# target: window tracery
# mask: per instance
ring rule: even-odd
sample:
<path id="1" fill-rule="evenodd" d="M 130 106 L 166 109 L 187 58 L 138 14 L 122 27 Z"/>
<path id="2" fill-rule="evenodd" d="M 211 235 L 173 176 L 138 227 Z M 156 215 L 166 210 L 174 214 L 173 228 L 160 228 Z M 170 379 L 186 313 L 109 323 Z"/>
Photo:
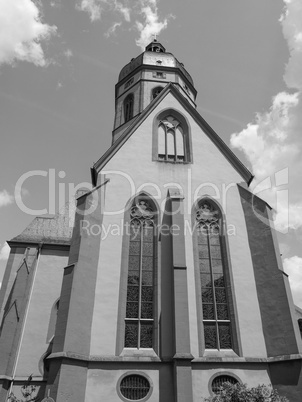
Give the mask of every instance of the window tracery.
<path id="1" fill-rule="evenodd" d="M 205 349 L 232 349 L 231 324 L 228 305 L 228 296 L 227 294 L 224 261 L 221 254 L 221 239 L 222 221 L 220 212 L 216 206 L 207 200 L 203 200 L 199 203 L 199 207 L 196 212 L 196 216 L 199 262 L 199 269 L 201 288 L 201 295 Z"/>
<path id="2" fill-rule="evenodd" d="M 155 262 L 154 225 L 155 211 L 146 199 L 140 199 L 135 202 L 130 211 L 130 237 L 128 267 L 127 299 L 126 306 L 125 333 L 125 339 L 124 346 L 127 348 L 153 348 L 153 342 L 154 304 L 154 272 Z"/>
<path id="3" fill-rule="evenodd" d="M 158 131 L 158 159 L 164 161 L 168 161 L 181 162 L 185 161 L 185 145 L 183 129 L 180 122 L 173 116 L 169 115 L 164 118 L 159 122 Z"/>

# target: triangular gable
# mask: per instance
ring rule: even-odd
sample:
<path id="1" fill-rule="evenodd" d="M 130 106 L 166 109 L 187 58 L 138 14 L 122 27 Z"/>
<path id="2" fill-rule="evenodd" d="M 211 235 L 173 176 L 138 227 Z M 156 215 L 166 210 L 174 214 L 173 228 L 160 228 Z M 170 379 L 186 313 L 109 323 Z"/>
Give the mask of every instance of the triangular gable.
<path id="1" fill-rule="evenodd" d="M 197 111 L 181 94 L 172 83 L 169 83 L 161 92 L 143 111 L 125 131 L 105 153 L 92 167 L 92 180 L 94 185 L 96 185 L 96 179 L 97 175 L 100 171 L 116 153 L 131 136 L 149 115 L 167 95 L 168 93 L 172 93 L 184 108 L 193 118 L 196 122 L 231 164 L 249 185 L 254 177 L 252 174 L 237 157 L 228 146 L 203 118 Z"/>

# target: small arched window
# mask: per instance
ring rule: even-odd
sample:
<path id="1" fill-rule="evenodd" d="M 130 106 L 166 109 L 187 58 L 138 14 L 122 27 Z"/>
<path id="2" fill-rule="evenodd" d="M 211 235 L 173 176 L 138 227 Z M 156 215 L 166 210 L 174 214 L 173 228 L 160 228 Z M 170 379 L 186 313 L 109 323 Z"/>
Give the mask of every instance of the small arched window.
<path id="1" fill-rule="evenodd" d="M 133 115 L 133 110 L 134 98 L 133 94 L 128 94 L 124 101 L 124 114 L 125 122 L 126 122 L 132 119 Z"/>
<path id="2" fill-rule="evenodd" d="M 152 100 L 156 98 L 160 93 L 163 89 L 163 87 L 155 87 L 152 91 Z"/>
<path id="3" fill-rule="evenodd" d="M 154 316 L 154 305 L 155 299 L 154 295 L 155 261 L 156 244 L 155 243 L 155 219 L 156 211 L 149 199 L 143 196 L 137 198 L 132 205 L 130 212 L 130 235 L 128 265 L 128 276 L 125 327 L 125 333 L 124 348 L 153 348 Z"/>
<path id="4" fill-rule="evenodd" d="M 302 319 L 298 319 L 298 324 L 301 336 L 302 338 Z"/>
<path id="5" fill-rule="evenodd" d="M 198 244 L 198 252 L 199 270 L 201 289 L 201 299 L 205 349 L 232 349 L 233 347 L 228 295 L 226 284 L 226 262 L 222 254 L 222 239 L 221 234 L 223 229 L 221 212 L 216 204 L 208 199 L 202 199 L 198 204 L 195 217 L 196 228 Z"/>

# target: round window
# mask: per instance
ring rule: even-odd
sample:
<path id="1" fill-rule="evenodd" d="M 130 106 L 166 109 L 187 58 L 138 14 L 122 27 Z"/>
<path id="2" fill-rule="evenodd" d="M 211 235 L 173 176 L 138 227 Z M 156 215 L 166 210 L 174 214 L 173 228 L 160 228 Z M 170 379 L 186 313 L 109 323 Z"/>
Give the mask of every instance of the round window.
<path id="1" fill-rule="evenodd" d="M 141 375 L 131 374 L 126 376 L 121 380 L 120 385 L 120 391 L 123 396 L 124 397 L 129 400 L 134 400 L 138 401 L 143 399 L 149 394 L 151 386 L 147 378 Z"/>
<path id="2" fill-rule="evenodd" d="M 212 389 L 213 393 L 218 394 L 220 393 L 220 387 L 225 383 L 236 384 L 240 382 L 235 378 L 229 375 L 220 375 L 216 377 L 215 377 L 212 382 Z"/>

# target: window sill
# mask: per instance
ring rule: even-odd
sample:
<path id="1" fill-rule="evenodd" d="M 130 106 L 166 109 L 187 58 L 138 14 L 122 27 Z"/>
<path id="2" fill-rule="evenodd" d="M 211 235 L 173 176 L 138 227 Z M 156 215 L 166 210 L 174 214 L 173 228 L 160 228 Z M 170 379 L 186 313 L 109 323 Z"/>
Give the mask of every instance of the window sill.
<path id="1" fill-rule="evenodd" d="M 144 349 L 128 348 L 124 348 L 120 355 L 120 357 L 129 358 L 131 358 L 143 360 L 160 360 L 154 349 L 149 348 Z"/>
<path id="2" fill-rule="evenodd" d="M 204 352 L 203 357 L 220 357 L 225 358 L 223 357 L 230 358 L 235 358 L 239 357 L 234 351 L 233 349 L 225 349 L 221 350 L 215 349 L 206 349 Z"/>
<path id="3" fill-rule="evenodd" d="M 184 165 L 192 163 L 190 161 L 180 160 L 174 161 L 176 160 L 169 160 L 155 159 L 156 162 L 165 163 L 176 164 L 180 164 Z"/>

